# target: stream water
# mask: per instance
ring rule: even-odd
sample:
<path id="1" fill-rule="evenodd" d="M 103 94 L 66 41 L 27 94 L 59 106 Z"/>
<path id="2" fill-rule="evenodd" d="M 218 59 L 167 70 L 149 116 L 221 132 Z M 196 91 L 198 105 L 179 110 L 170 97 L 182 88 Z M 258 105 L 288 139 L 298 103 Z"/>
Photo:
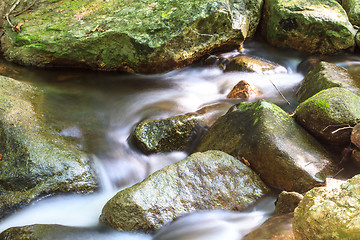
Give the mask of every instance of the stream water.
<path id="1" fill-rule="evenodd" d="M 271 215 L 274 207 L 275 195 L 265 198 L 252 208 L 242 213 L 226 211 L 208 211 L 190 215 L 162 229 L 154 236 L 130 233 L 121 233 L 104 228 L 98 223 L 98 218 L 105 203 L 118 191 L 140 181 L 156 170 L 185 158 L 188 153 L 178 152 L 162 154 L 143 155 L 130 146 L 127 140 L 135 124 L 144 119 L 158 119 L 198 110 L 203 107 L 210 106 L 216 115 L 221 115 L 232 105 L 240 101 L 226 99 L 227 94 L 235 84 L 244 79 L 259 89 L 262 93 L 260 97 L 279 105 L 290 114 L 296 108 L 295 93 L 304 75 L 296 72 L 296 67 L 305 57 L 295 52 L 275 49 L 257 41 L 250 41 L 243 47 L 242 54 L 260 57 L 282 65 L 287 69 L 288 73 L 272 73 L 264 74 L 237 72 L 226 73 L 214 66 L 208 66 L 198 63 L 188 67 L 163 74 L 149 75 L 96 72 L 87 70 L 43 69 L 28 68 L 15 65 L 0 59 L 0 74 L 25 82 L 29 82 L 46 89 L 45 104 L 40 109 L 51 127 L 89 153 L 95 161 L 101 181 L 101 191 L 87 195 L 65 195 L 50 197 L 37 201 L 0 222 L 0 232 L 10 227 L 34 224 L 58 224 L 68 226 L 62 233 L 50 239 L 185 239 L 238 239 L 259 225 Z M 360 56 L 352 55 L 341 55 L 328 60 L 360 73 Z M 291 104 L 290 106 L 279 94 L 278 89 Z M 234 50 L 225 55 L 235 55 L 240 53 Z"/>

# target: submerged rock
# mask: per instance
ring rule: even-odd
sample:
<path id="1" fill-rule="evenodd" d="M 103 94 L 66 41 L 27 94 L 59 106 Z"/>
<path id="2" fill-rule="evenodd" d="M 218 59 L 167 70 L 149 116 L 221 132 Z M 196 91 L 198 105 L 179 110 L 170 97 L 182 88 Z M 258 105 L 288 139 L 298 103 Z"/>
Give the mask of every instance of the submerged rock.
<path id="1" fill-rule="evenodd" d="M 271 240 L 294 240 L 295 238 L 292 230 L 292 226 L 293 214 L 291 213 L 292 214 L 288 214 L 277 216 L 273 216 L 268 219 L 259 227 L 255 230 L 246 235 L 243 239 L 244 240 L 262 240 L 266 239 Z"/>
<path id="2" fill-rule="evenodd" d="M 342 0 L 342 5 L 345 10 L 347 13 L 349 20 L 352 24 L 360 27 L 360 0 L 344 0 L 343 2 Z"/>
<path id="3" fill-rule="evenodd" d="M 55 194 L 63 192 L 80 192 L 82 193 L 94 191 L 97 187 L 97 178 L 93 168 L 93 162 L 82 152 L 49 127 L 43 119 L 45 117 L 37 111 L 42 103 L 43 99 L 43 92 L 30 84 L 22 83 L 12 79 L 4 77 L 0 77 L 0 186 L 0 218 L 42 196 Z"/>
<path id="4" fill-rule="evenodd" d="M 135 185 L 117 193 L 104 207 L 100 219 L 100 221 L 118 230 L 127 231 L 150 231 L 157 230 L 166 223 L 183 214 L 197 210 L 214 209 L 243 210 L 265 195 L 269 190 L 255 173 L 249 168 L 233 157 L 220 151 L 210 151 L 203 153 L 195 153 L 181 161 L 164 168 L 154 173 L 143 181 Z"/>
<path id="5" fill-rule="evenodd" d="M 286 73 L 287 71 L 285 68 L 280 65 L 258 58 L 247 56 L 236 56 L 235 58 L 234 56 L 226 66 L 225 70 L 226 72 L 239 71 L 251 72 L 262 73 L 271 72 L 282 73 Z"/>
<path id="6" fill-rule="evenodd" d="M 265 183 L 276 188 L 288 191 L 304 192 L 324 182 L 326 175 L 335 173 L 336 169 L 329 155 L 320 144 L 285 112 L 277 106 L 263 100 L 259 100 L 253 103 L 241 103 L 233 107 L 223 116 L 218 119 L 204 136 L 195 150 L 198 151 L 204 151 L 212 149 L 223 151 L 242 160 L 250 165 L 251 168 L 257 172 Z"/>
<path id="7" fill-rule="evenodd" d="M 29 10 L 15 17 L 10 15 L 10 19 L 14 25 L 21 23 L 19 30 L 13 32 L 8 23 L 4 23 L 6 33 L 2 40 L 2 50 L 7 59 L 24 65 L 43 66 L 55 66 L 84 67 L 103 70 L 121 70 L 131 72 L 153 73 L 166 71 L 182 67 L 198 60 L 206 54 L 216 49 L 238 47 L 245 39 L 253 36 L 260 19 L 263 0 L 251 0 L 232 2 L 221 0 L 203 0 L 189 1 L 181 0 L 149 1 L 83 0 L 79 1 L 65 0 L 63 1 L 38 1 Z M 21 1 L 14 11 L 20 11 L 30 5 L 31 1 Z M 13 0 L 5 0 L 5 12 L 9 11 L 13 4 Z"/>
<path id="8" fill-rule="evenodd" d="M 350 137 L 352 129 L 350 127 L 360 122 L 360 97 L 352 92 L 344 88 L 339 88 L 337 87 L 324 90 L 303 102 L 297 108 L 294 115 L 297 122 L 315 136 L 329 143 L 343 145 L 348 145 L 350 142 Z"/>
<path id="9" fill-rule="evenodd" d="M 180 151 L 189 150 L 194 143 L 202 136 L 206 129 L 206 125 L 197 115 L 188 114 L 186 115 L 181 115 L 165 119 L 157 120 L 146 120 L 139 123 L 136 127 L 132 135 L 132 142 L 142 151 L 148 154 L 150 153 L 163 152 Z"/>
<path id="10" fill-rule="evenodd" d="M 320 62 L 314 69 L 307 74 L 301 84 L 301 85 L 296 94 L 298 102 L 302 102 L 311 97 L 322 90 L 334 87 L 343 87 L 348 89 L 360 95 L 360 75 L 358 74 L 351 73 L 344 68 L 331 63 L 325 62 Z"/>
<path id="11" fill-rule="evenodd" d="M 355 43 L 354 39 L 356 31 L 351 24 L 348 19 L 346 12 L 336 0 L 325 0 L 321 1 L 301 0 L 286 1 L 284 0 L 267 0 L 264 5 L 262 27 L 263 32 L 268 42 L 274 46 L 281 47 L 292 48 L 303 52 L 327 54 L 336 52 L 336 51 L 349 48 L 354 47 Z"/>
<path id="12" fill-rule="evenodd" d="M 237 83 L 229 93 L 227 96 L 227 98 L 237 98 L 248 99 L 252 97 L 255 97 L 261 94 L 260 93 L 255 87 L 251 85 L 247 82 L 243 80 L 242 80 L 238 83 Z"/>
<path id="13" fill-rule="evenodd" d="M 328 239 L 360 239 L 360 175 L 359 174 L 338 186 L 314 188 L 305 194 L 304 198 L 295 210 L 293 224 L 295 238 L 300 240 L 305 239 L 323 240 Z"/>

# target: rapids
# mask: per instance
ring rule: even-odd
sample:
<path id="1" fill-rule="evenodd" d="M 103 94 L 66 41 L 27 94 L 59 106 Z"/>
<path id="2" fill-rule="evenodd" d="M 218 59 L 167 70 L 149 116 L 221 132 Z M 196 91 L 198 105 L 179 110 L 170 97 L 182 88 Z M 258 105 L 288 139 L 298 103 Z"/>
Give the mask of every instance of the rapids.
<path id="1" fill-rule="evenodd" d="M 144 155 L 135 150 L 127 141 L 135 124 L 144 119 L 158 119 L 195 111 L 210 105 L 217 115 L 224 114 L 229 107 L 239 101 L 226 99 L 227 94 L 235 84 L 244 79 L 256 87 L 263 93 L 259 97 L 277 104 L 290 114 L 296 107 L 295 93 L 304 76 L 296 71 L 297 65 L 306 57 L 294 51 L 276 49 L 258 41 L 249 41 L 241 51 L 241 54 L 260 57 L 282 65 L 287 69 L 288 73 L 272 73 L 264 74 L 237 72 L 225 73 L 217 67 L 204 65 L 200 62 L 188 67 L 162 74 L 150 75 L 129 74 L 67 69 L 40 69 L 21 67 L 0 59 L 0 74 L 25 82 L 30 82 L 45 89 L 47 93 L 41 111 L 49 125 L 61 135 L 68 138 L 93 157 L 101 180 L 101 188 L 99 192 L 86 195 L 77 195 L 69 194 L 44 198 L 18 211 L 0 222 L 0 232 L 10 227 L 34 224 L 58 224 L 71 227 L 79 227 L 78 231 L 71 228 L 53 239 L 175 239 L 239 239 L 266 220 L 274 210 L 275 193 L 259 202 L 255 207 L 241 213 L 217 210 L 190 214 L 166 226 L 153 236 L 144 234 L 122 233 L 111 230 L 99 224 L 98 218 L 105 203 L 118 191 L 142 180 L 156 170 L 185 158 L 188 153 L 180 152 Z M 327 60 L 360 73 L 360 56 L 342 55 Z M 238 50 L 217 56 L 227 56 L 239 54 Z M 291 104 L 290 106 L 280 95 L 279 90 Z"/>

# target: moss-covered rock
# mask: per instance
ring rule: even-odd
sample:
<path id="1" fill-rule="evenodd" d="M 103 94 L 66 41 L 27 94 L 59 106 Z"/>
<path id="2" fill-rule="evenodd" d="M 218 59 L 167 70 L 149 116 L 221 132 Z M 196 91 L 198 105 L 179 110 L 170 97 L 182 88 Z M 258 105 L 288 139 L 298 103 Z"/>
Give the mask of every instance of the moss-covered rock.
<path id="1" fill-rule="evenodd" d="M 239 56 L 233 57 L 230 61 L 226 66 L 225 70 L 226 72 L 237 71 L 253 72 L 260 73 L 272 72 L 281 73 L 286 73 L 287 71 L 285 68 L 278 64 L 273 63 L 263 59 L 242 55 L 244 56 Z"/>
<path id="2" fill-rule="evenodd" d="M 103 70 L 119 70 L 149 73 L 165 71 L 185 66 L 199 59 L 207 53 L 215 49 L 239 46 L 245 38 L 253 36 L 260 18 L 263 0 L 228 1 L 220 0 L 198 0 L 194 1 L 176 0 L 155 0 L 138 1 L 128 0 L 124 1 L 82 0 L 77 1 L 67 0 L 45 0 L 38 1 L 28 10 L 18 16 L 10 18 L 14 25 L 21 23 L 20 31 L 13 32 L 9 24 L 5 23 L 6 34 L 2 40 L 2 50 L 7 59 L 24 65 L 47 66 L 71 66 L 86 67 Z M 33 2 L 31 0 L 23 0 L 13 12 L 19 12 Z M 5 8 L 7 12 L 11 7 L 12 0 L 5 0 Z"/>
<path id="3" fill-rule="evenodd" d="M 204 136 L 195 150 L 198 151 L 205 151 L 211 149 L 223 151 L 244 161 L 250 164 L 250 167 L 257 172 L 265 183 L 276 188 L 288 191 L 304 192 L 315 186 L 323 183 L 327 174 L 334 173 L 336 168 L 332 162 L 330 157 L 316 140 L 299 125 L 285 112 L 277 106 L 263 100 L 260 100 L 253 103 L 241 103 L 233 107 L 223 116 L 218 119 Z"/>
<path id="4" fill-rule="evenodd" d="M 242 238 L 244 240 L 260 240 L 269 239 L 276 240 L 294 240 L 295 238 L 292 230 L 292 226 L 293 214 L 291 213 L 292 214 L 288 214 L 277 216 L 273 216 L 268 219 L 259 227 Z"/>
<path id="5" fill-rule="evenodd" d="M 346 11 L 350 21 L 353 25 L 360 26 L 360 0 L 342 0 L 342 5 L 345 10 Z"/>
<path id="6" fill-rule="evenodd" d="M 182 151 L 191 149 L 193 144 L 203 135 L 207 128 L 205 123 L 197 115 L 191 114 L 186 114 L 165 119 L 157 120 L 146 120 L 139 123 L 136 127 L 132 135 L 132 142 L 142 151 L 147 154 L 152 153 L 161 152 Z"/>
<path id="7" fill-rule="evenodd" d="M 195 153 L 181 161 L 156 172 L 143 181 L 116 194 L 104 207 L 100 219 L 104 223 L 118 230 L 131 231 L 148 231 L 157 230 L 166 223 L 183 214 L 204 209 L 217 209 L 242 210 L 254 203 L 256 200 L 264 196 L 268 189 L 256 174 L 249 168 L 233 157 L 220 151 L 210 151 L 203 153 Z"/>
<path id="8" fill-rule="evenodd" d="M 347 89 L 335 87 L 328 89 L 322 91 L 300 104 L 297 108 L 294 116 L 297 122 L 315 136 L 329 143 L 343 145 L 348 145 L 350 142 L 351 129 L 349 128 L 337 131 L 338 129 L 349 126 L 353 126 L 360 122 L 360 97 Z"/>
<path id="9" fill-rule="evenodd" d="M 262 30 L 268 42 L 275 46 L 297 49 L 303 52 L 327 54 L 336 52 L 336 51 L 353 47 L 355 43 L 354 39 L 356 32 L 349 21 L 345 11 L 336 0 L 325 0 L 321 1 L 303 0 L 267 0 L 264 5 L 262 26 Z"/>
<path id="10" fill-rule="evenodd" d="M 357 45 L 359 49 L 360 47 L 360 30 L 356 35 L 356 43 Z"/>
<path id="11" fill-rule="evenodd" d="M 360 233 L 360 175 L 357 175 L 339 186 L 325 187 L 315 188 L 305 194 L 303 199 L 295 210 L 293 224 L 295 238 L 300 240 L 311 239 L 317 240 L 336 239 L 360 239 Z"/>
<path id="12" fill-rule="evenodd" d="M 348 72 L 346 69 L 331 63 L 325 62 L 320 62 L 314 69 L 307 74 L 301 84 L 301 85 L 296 94 L 298 102 L 302 102 L 323 90 L 334 87 L 343 87 L 354 92 L 355 93 L 360 94 L 360 75 Z"/>
<path id="13" fill-rule="evenodd" d="M 49 195 L 64 192 L 87 192 L 94 191 L 97 187 L 97 178 L 92 166 L 92 161 L 82 152 L 46 125 L 42 115 L 37 111 L 43 100 L 43 94 L 42 90 L 28 84 L 22 83 L 6 77 L 0 77 L 0 152 L 1 156 L 0 163 L 0 219 L 18 208 L 28 204 L 33 200 L 45 195 Z"/>

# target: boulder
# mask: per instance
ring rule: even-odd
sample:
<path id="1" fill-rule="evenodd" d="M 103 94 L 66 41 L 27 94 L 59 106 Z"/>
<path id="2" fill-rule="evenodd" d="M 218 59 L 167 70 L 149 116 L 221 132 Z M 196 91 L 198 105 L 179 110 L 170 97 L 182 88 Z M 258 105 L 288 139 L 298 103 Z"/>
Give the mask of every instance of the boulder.
<path id="1" fill-rule="evenodd" d="M 249 164 L 251 168 L 257 172 L 265 183 L 276 188 L 288 191 L 305 192 L 314 187 L 324 182 L 326 175 L 336 173 L 336 168 L 332 162 L 331 158 L 321 145 L 286 113 L 279 107 L 263 100 L 259 100 L 252 103 L 241 103 L 232 107 L 226 114 L 218 119 L 204 136 L 194 151 L 205 151 L 210 149 L 223 151 Z"/>
<path id="2" fill-rule="evenodd" d="M 185 66 L 199 59 L 213 50 L 238 47 L 245 39 L 253 36 L 261 16 L 263 0 L 248 0 L 244 1 L 204 0 L 191 1 L 181 0 L 150 1 L 82 0 L 76 1 L 64 0 L 62 1 L 38 1 L 20 15 L 10 16 L 10 20 L 15 27 L 13 32 L 11 26 L 5 21 L 5 35 L 2 40 L 2 50 L 7 59 L 24 65 L 45 66 L 85 67 L 100 70 L 118 70 L 132 72 L 150 73 L 167 71 Z M 18 13 L 27 8 L 33 1 L 20 1 L 20 5 L 13 5 L 13 0 L 5 0 L 5 12 L 9 11 L 12 6 L 16 6 L 13 12 Z"/>
<path id="3" fill-rule="evenodd" d="M 360 148 L 360 124 L 357 124 L 357 126 L 356 124 L 352 130 L 351 135 L 351 143 L 355 145 L 358 148 Z"/>
<path id="4" fill-rule="evenodd" d="M 182 151 L 190 149 L 198 139 L 202 136 L 206 129 L 206 124 L 197 115 L 191 114 L 185 114 L 165 119 L 157 120 L 146 120 L 139 123 L 136 127 L 132 135 L 132 141 L 136 147 L 137 147 L 143 152 L 147 154 L 161 152 Z"/>
<path id="5" fill-rule="evenodd" d="M 292 226 L 293 214 L 291 213 L 287 214 L 278 216 L 273 216 L 268 219 L 259 227 L 242 238 L 244 240 L 262 240 L 266 239 L 271 240 L 294 240 L 295 238 L 292 230 Z"/>
<path id="6" fill-rule="evenodd" d="M 350 143 L 351 127 L 360 122 L 360 97 L 352 92 L 344 88 L 335 87 L 328 89 L 322 91 L 310 98 L 300 104 L 295 111 L 294 117 L 299 124 L 301 125 L 313 135 L 320 139 L 332 144 L 347 145 Z"/>
<path id="7" fill-rule="evenodd" d="M 301 85 L 296 94 L 298 102 L 302 102 L 311 97 L 322 90 L 334 87 L 343 87 L 348 89 L 360 95 L 360 75 L 352 73 L 348 71 L 344 68 L 331 63 L 325 62 L 320 62 L 314 69 L 307 74 L 301 84 Z"/>
<path id="8" fill-rule="evenodd" d="M 93 167 L 93 163 L 91 159 L 74 145 L 65 140 L 65 138 L 56 133 L 52 128 L 47 125 L 42 112 L 37 112 L 43 103 L 43 91 L 29 84 L 20 82 L 6 77 L 0 77 L 0 181 L 0 218 L 2 218 L 20 207 L 27 205 L 32 201 L 41 197 L 66 192 L 75 192 L 82 193 L 91 192 L 97 189 L 97 177 Z"/>
<path id="9" fill-rule="evenodd" d="M 343 8 L 344 8 L 347 13 L 349 20 L 352 24 L 360 27 L 360 0 L 343 0 L 342 3 Z"/>
<path id="10" fill-rule="evenodd" d="M 232 90 L 228 93 L 227 98 L 236 98 L 247 99 L 258 96 L 260 94 L 259 90 L 255 87 L 251 85 L 247 82 L 244 80 L 242 80 L 234 86 Z"/>
<path id="11" fill-rule="evenodd" d="M 295 210 L 294 215 L 293 226 L 294 234 L 297 240 L 308 239 L 318 240 L 337 239 L 360 239 L 360 175 L 356 175 L 356 176 L 341 184 L 336 186 L 332 186 L 315 188 L 306 193 L 303 199 Z"/>
<path id="12" fill-rule="evenodd" d="M 147 232 L 157 230 L 166 223 L 183 214 L 197 210 L 214 209 L 243 210 L 265 195 L 269 190 L 255 173 L 249 168 L 233 157 L 220 151 L 210 151 L 203 153 L 195 153 L 179 162 L 168 166 L 154 173 L 143 181 L 133 186 L 119 192 L 110 200 L 106 204 L 103 209 L 100 217 L 100 221 L 109 226 L 118 230 L 125 231 L 143 231 Z"/>
<path id="13" fill-rule="evenodd" d="M 296 208 L 303 197 L 303 195 L 296 192 L 290 192 L 282 191 L 279 195 L 275 203 L 275 211 L 274 213 L 279 215 L 281 214 L 285 214 L 293 212 L 295 208 Z"/>
<path id="14" fill-rule="evenodd" d="M 360 47 L 360 30 L 356 35 L 356 43 L 357 45 L 359 49 Z"/>
<path id="15" fill-rule="evenodd" d="M 279 73 L 286 73 L 287 71 L 284 67 L 278 64 L 270 62 L 266 60 L 255 57 L 247 56 L 243 55 L 241 56 L 237 56 L 232 58 L 226 66 L 225 70 L 226 72 L 239 71 L 251 72 L 262 73 L 272 72 Z"/>
<path id="16" fill-rule="evenodd" d="M 312 53 L 328 54 L 336 52 L 340 50 L 354 47 L 355 43 L 354 39 L 356 31 L 351 24 L 348 19 L 346 12 L 336 0 L 313 1 L 309 0 L 267 0 L 264 5 L 262 27 L 262 31 L 267 41 L 271 44 L 278 47 L 283 47 L 295 49 L 303 52 Z"/>

